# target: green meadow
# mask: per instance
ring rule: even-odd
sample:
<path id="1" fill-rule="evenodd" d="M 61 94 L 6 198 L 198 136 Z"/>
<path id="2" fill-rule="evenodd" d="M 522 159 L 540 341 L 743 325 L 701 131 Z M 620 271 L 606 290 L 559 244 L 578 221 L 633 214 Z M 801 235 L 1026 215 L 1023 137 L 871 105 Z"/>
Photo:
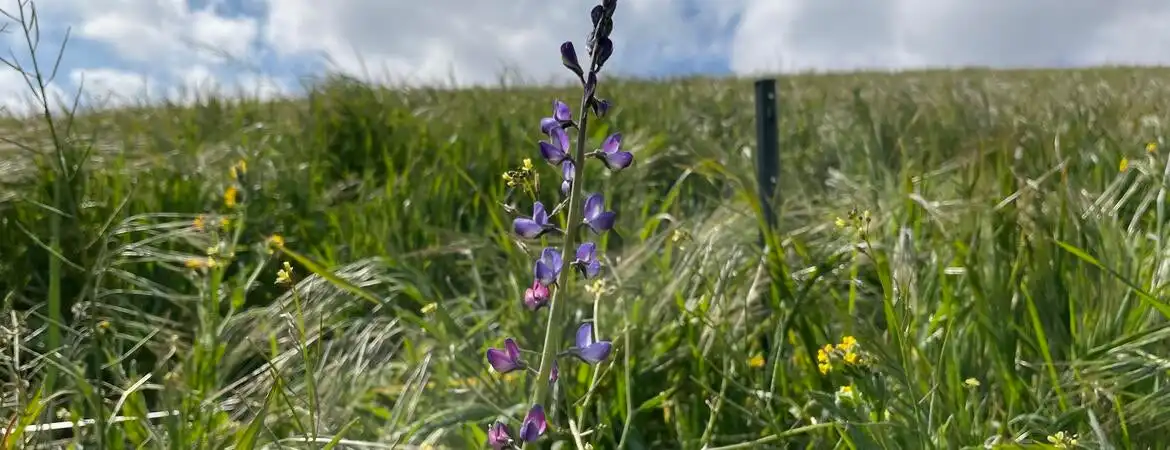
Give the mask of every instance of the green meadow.
<path id="1" fill-rule="evenodd" d="M 755 178 L 755 125 L 752 80 L 705 78 L 659 80 L 603 79 L 599 92 L 616 106 L 589 129 L 591 149 L 617 130 L 636 163 L 616 175 L 589 163 L 583 188 L 603 194 L 618 217 L 616 231 L 598 239 L 605 267 L 600 282 L 565 291 L 560 306 L 567 317 L 596 320 L 598 335 L 614 341 L 613 356 L 598 366 L 563 361 L 543 448 L 711 449 L 726 448 L 956 449 L 961 448 L 1165 448 L 1170 440 L 1170 300 L 1166 187 L 1170 178 L 1167 68 L 1101 68 L 1054 71 L 971 70 L 779 76 L 781 156 L 776 227 L 764 235 Z M 541 243 L 517 240 L 510 228 L 517 211 L 527 215 L 533 200 L 501 178 L 532 158 L 544 204 L 557 204 L 560 171 L 539 159 L 540 122 L 557 98 L 579 110 L 577 87 L 395 88 L 328 75 L 295 99 L 267 100 L 208 92 L 193 102 L 76 110 L 51 102 L 39 117 L 3 119 L 0 155 L 0 441 L 8 448 L 485 448 L 486 428 L 497 419 L 519 426 L 534 376 L 490 372 L 483 353 L 511 336 L 527 351 L 539 352 L 544 322 L 521 303 Z"/>

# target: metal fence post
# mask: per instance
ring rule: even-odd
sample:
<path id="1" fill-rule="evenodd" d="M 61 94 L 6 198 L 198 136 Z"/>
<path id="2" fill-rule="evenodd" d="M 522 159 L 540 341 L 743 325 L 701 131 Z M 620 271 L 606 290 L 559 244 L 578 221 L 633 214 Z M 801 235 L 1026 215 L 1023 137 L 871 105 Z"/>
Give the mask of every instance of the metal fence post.
<path id="1" fill-rule="evenodd" d="M 776 188 L 780 170 L 778 101 L 776 93 L 776 79 L 760 79 L 755 82 L 755 97 L 757 138 L 756 153 L 756 170 L 759 199 L 767 231 L 775 230 L 777 220 L 773 207 L 779 194 Z M 771 355 L 772 346 L 768 332 L 762 334 L 760 342 L 764 355 Z M 765 230 L 760 230 L 760 248 L 766 247 Z M 766 308 L 770 310 L 770 304 L 764 296 L 763 299 Z"/>
<path id="2" fill-rule="evenodd" d="M 757 140 L 756 163 L 758 187 L 761 205 L 767 226 L 773 229 L 776 225 L 776 217 L 772 207 L 775 201 L 777 180 L 779 176 L 780 165 L 779 156 L 779 133 L 777 108 L 776 79 L 760 79 L 755 82 L 755 97 Z M 763 244 L 763 237 L 761 233 L 761 244 Z"/>

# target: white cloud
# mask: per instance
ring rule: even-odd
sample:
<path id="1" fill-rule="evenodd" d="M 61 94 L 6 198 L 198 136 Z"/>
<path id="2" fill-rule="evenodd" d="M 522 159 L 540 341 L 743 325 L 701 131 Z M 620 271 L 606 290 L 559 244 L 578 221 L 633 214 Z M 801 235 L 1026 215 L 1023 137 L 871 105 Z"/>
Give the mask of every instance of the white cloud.
<path id="1" fill-rule="evenodd" d="M 887 0 L 819 1 L 749 0 L 731 52 L 731 67 L 737 72 L 820 69 L 891 68 L 982 65 L 1004 67 L 1083 65 L 1110 63 L 1170 63 L 1170 27 L 1160 26 L 1170 20 L 1170 4 L 1159 0 L 1133 0 L 1115 3 L 1095 0 L 990 0 L 978 2 L 963 0 Z"/>
<path id="2" fill-rule="evenodd" d="M 69 69 L 92 74 L 91 84 L 109 92 L 138 92 L 132 73 L 148 72 L 153 76 L 147 93 L 172 93 L 181 85 L 259 88 L 263 96 L 289 92 L 289 68 L 309 57 L 327 57 L 348 74 L 402 82 L 428 83 L 493 84 L 507 70 L 533 82 L 569 79 L 556 54 L 560 41 L 573 40 L 584 59 L 584 39 L 589 27 L 588 11 L 597 0 L 514 0 L 505 2 L 462 0 L 330 0 L 241 0 L 255 16 L 224 15 L 225 0 L 209 0 L 200 8 L 190 7 L 191 0 L 37 0 L 45 22 L 74 25 L 76 41 L 67 57 L 83 60 Z M 986 0 L 978 3 L 968 0 L 620 0 L 614 35 L 616 50 L 608 70 L 628 74 L 667 74 L 682 71 L 726 69 L 741 74 L 812 69 L 897 68 L 966 65 L 1015 66 L 1089 65 L 1104 63 L 1170 64 L 1170 2 L 1159 0 Z M 260 70 L 276 76 L 276 81 L 248 73 L 232 63 L 236 59 L 261 64 Z M 223 59 L 216 50 L 232 56 Z"/>

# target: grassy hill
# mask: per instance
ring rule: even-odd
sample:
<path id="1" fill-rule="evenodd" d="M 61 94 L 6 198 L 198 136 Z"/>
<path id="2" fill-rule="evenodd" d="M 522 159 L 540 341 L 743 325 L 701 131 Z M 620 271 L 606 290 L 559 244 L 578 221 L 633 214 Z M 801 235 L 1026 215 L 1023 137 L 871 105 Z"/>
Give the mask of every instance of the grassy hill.
<path id="1" fill-rule="evenodd" d="M 1048 443 L 1062 432 L 1090 448 L 1161 448 L 1167 437 L 1168 262 L 1163 249 L 1169 147 L 1157 148 L 1165 134 L 1168 69 L 1111 68 L 1073 71 L 957 71 L 781 77 L 780 225 L 767 250 L 760 248 L 753 164 L 754 119 L 749 79 L 607 80 L 600 93 L 617 106 L 590 134 L 594 148 L 610 132 L 621 131 L 637 163 L 615 176 L 591 163 L 588 190 L 602 192 L 618 218 L 616 231 L 599 239 L 606 265 L 601 284 L 566 292 L 567 315 L 597 320 L 598 334 L 614 340 L 614 356 L 597 367 L 564 361 L 558 386 L 560 397 L 588 401 L 550 406 L 550 435 L 571 445 L 575 433 L 596 448 L 955 448 Z M 527 214 L 532 201 L 507 187 L 500 175 L 532 157 L 544 188 L 537 198 L 555 205 L 560 172 L 538 159 L 539 121 L 558 97 L 579 108 L 573 89 L 391 90 L 333 77 L 300 99 L 268 102 L 207 97 L 194 105 L 132 108 L 55 117 L 52 134 L 45 122 L 10 122 L 0 165 L 1 419 L 11 427 L 96 417 L 95 426 L 8 435 L 4 446 L 17 449 L 54 440 L 120 448 L 248 448 L 253 443 L 315 449 L 331 441 L 347 448 L 482 447 L 488 425 L 502 417 L 518 427 L 533 376 L 491 373 L 482 355 L 508 337 L 536 352 L 544 328 L 521 303 L 539 245 L 514 239 L 507 203 Z M 140 416 L 176 410 L 177 416 L 106 424 L 111 416 Z M 827 374 L 818 369 L 818 348 L 834 346 Z M 292 284 L 276 282 L 284 262 L 290 263 Z M 238 189 L 234 207 L 225 204 L 225 190 Z"/>

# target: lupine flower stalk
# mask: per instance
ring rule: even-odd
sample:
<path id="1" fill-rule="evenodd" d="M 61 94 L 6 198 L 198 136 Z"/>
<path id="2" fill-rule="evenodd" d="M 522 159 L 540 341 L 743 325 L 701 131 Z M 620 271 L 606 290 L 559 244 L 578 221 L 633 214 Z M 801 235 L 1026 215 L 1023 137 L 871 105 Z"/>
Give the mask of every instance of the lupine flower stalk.
<path id="1" fill-rule="evenodd" d="M 569 289 L 573 275 L 585 279 L 599 279 L 603 269 L 596 244 L 587 240 L 576 242 L 578 235 L 597 236 L 612 230 L 616 222 L 616 213 L 606 209 L 604 197 L 599 193 L 584 194 L 584 167 L 588 159 L 596 159 L 610 171 L 617 172 L 630 166 L 634 155 L 622 147 L 621 133 L 609 135 L 597 150 L 586 151 L 587 132 L 590 113 L 596 118 L 603 118 L 613 106 L 609 101 L 596 96 L 599 72 L 614 51 L 610 37 L 617 0 L 604 0 L 589 11 L 593 28 L 586 40 L 588 64 L 582 65 L 572 41 L 562 43 L 559 48 L 562 64 L 582 83 L 583 93 L 575 121 L 571 107 L 560 100 L 553 101 L 551 115 L 540 119 L 540 130 L 546 137 L 537 144 L 540 156 L 561 174 L 560 193 L 565 199 L 550 211 L 533 196 L 532 215 L 514 219 L 512 232 L 521 239 L 542 241 L 553 236 L 561 236 L 560 248 L 544 247 L 532 264 L 532 284 L 524 291 L 523 304 L 532 314 L 547 308 L 547 322 L 538 364 L 535 369 L 522 359 L 520 347 L 513 338 L 505 339 L 503 348 L 489 348 L 485 354 L 489 367 L 499 373 L 522 371 L 533 373 L 540 382 L 534 383 L 527 414 L 515 429 L 502 422 L 495 422 L 488 430 L 488 444 L 494 449 L 511 449 L 538 441 L 550 427 L 545 412 L 549 391 L 558 382 L 560 368 L 557 357 L 572 357 L 581 363 L 595 365 L 607 359 L 612 351 L 612 342 L 601 338 L 593 322 L 578 323 L 574 345 L 562 350 L 560 335 L 569 328 L 559 305 L 563 290 Z M 565 217 L 559 228 L 554 222 L 561 210 Z M 575 148 L 568 130 L 576 132 Z"/>

